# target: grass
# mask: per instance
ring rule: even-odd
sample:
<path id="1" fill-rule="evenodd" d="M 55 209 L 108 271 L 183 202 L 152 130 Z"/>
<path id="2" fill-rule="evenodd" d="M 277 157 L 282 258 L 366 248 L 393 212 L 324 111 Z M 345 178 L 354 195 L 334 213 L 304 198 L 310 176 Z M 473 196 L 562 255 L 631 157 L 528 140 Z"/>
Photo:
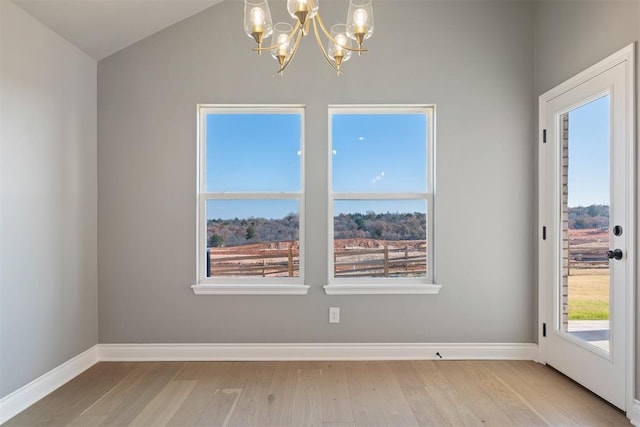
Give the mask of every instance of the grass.
<path id="1" fill-rule="evenodd" d="M 608 269 L 572 269 L 568 282 L 569 286 L 569 320 L 609 320 L 609 273 Z"/>

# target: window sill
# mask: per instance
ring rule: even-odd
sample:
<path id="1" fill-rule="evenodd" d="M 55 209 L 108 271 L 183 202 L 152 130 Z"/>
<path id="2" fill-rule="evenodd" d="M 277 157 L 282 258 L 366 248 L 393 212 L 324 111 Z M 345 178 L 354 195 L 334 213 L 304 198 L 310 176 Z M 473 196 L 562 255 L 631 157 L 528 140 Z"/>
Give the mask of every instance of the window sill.
<path id="1" fill-rule="evenodd" d="M 191 286 L 195 295 L 201 295 L 306 295 L 309 289 L 308 285 L 295 284 L 291 285 L 264 284 L 258 285 L 235 284 L 196 284 Z"/>
<path id="2" fill-rule="evenodd" d="M 391 295 L 395 294 L 400 295 L 405 295 L 428 294 L 433 295 L 438 294 L 442 286 L 435 284 L 330 284 L 323 287 L 327 295 Z"/>

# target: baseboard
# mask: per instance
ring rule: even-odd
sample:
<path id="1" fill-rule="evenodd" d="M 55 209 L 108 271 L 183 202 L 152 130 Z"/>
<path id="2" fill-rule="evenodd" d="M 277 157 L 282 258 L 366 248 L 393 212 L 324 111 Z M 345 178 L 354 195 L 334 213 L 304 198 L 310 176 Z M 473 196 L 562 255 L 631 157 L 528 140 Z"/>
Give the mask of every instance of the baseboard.
<path id="1" fill-rule="evenodd" d="M 437 360 L 441 359 L 452 360 L 534 360 L 537 355 L 537 344 L 491 344 L 481 343 L 477 344 L 397 343 L 329 343 L 325 344 L 304 343 L 300 344 L 98 344 L 99 360 L 104 361 L 277 361 L 300 360 Z"/>
<path id="2" fill-rule="evenodd" d="M 639 427 L 640 427 L 640 400 L 634 400 L 632 408 L 627 412 L 627 416 L 629 419 L 632 425 Z"/>
<path id="3" fill-rule="evenodd" d="M 476 344 L 398 343 L 339 343 L 265 344 L 98 344 L 41 376 L 23 387 L 0 399 L 0 425 L 100 361 L 285 361 L 308 360 L 504 360 L 534 360 L 537 354 L 537 344 L 506 344 L 480 343 Z"/>
<path id="4" fill-rule="evenodd" d="M 89 349 L 67 361 L 15 391 L 0 399 L 0 424 L 5 422 L 50 393 L 86 370 L 98 362 L 98 346 L 94 346 Z"/>

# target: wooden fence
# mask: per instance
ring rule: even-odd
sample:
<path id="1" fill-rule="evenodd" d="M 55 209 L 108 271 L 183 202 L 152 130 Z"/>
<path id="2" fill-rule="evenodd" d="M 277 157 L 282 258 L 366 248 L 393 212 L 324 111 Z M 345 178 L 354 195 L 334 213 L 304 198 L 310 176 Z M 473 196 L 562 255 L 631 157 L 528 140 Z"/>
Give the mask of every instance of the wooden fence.
<path id="1" fill-rule="evenodd" d="M 402 248 L 390 248 L 387 244 L 381 249 L 369 249 L 361 248 L 334 250 L 334 277 L 391 277 L 422 276 L 426 275 L 426 250 L 417 250 L 406 246 Z"/>
<path id="2" fill-rule="evenodd" d="M 607 257 L 607 247 L 570 247 L 569 252 L 569 275 L 571 275 L 571 269 L 605 269 L 609 267 L 609 260 Z"/>
<path id="3" fill-rule="evenodd" d="M 217 276 L 240 277 L 252 276 L 273 277 L 293 277 L 298 275 L 299 267 L 299 251 L 292 248 L 284 249 L 267 249 L 254 251 L 248 255 L 246 250 L 239 247 L 236 249 L 225 249 L 222 251 L 208 249 L 207 266 L 208 277 Z"/>
<path id="4" fill-rule="evenodd" d="M 335 277 L 391 277 L 424 276 L 426 272 L 426 250 L 408 247 L 396 248 L 387 246 L 380 248 L 369 249 L 365 248 L 343 249 L 334 251 L 334 267 Z M 249 277 L 253 276 L 270 277 L 295 277 L 299 275 L 299 251 L 295 249 L 262 249 L 248 252 L 244 247 L 218 249 L 214 248 L 208 248 L 207 265 L 207 277 Z"/>
<path id="5" fill-rule="evenodd" d="M 399 248 L 386 246 L 382 248 L 373 248 L 335 249 L 334 254 L 334 277 L 391 277 L 424 276 L 426 272 L 426 249 L 418 249 L 407 246 Z M 208 276 L 243 277 L 251 276 L 272 277 L 294 277 L 299 275 L 299 250 L 291 248 L 287 249 L 267 249 L 252 251 L 248 254 L 246 249 L 239 247 L 217 250 L 212 248 L 208 250 L 207 265 Z M 597 247 L 579 248 L 571 247 L 569 258 L 569 275 L 572 269 L 603 269 L 608 268 L 607 248 Z"/>

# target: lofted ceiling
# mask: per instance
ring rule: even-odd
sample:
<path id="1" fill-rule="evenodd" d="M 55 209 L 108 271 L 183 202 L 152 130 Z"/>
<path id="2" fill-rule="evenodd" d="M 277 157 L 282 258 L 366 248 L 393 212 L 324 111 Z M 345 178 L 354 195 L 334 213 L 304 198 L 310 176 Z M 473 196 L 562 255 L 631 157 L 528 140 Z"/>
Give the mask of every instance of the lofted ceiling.
<path id="1" fill-rule="evenodd" d="M 98 61 L 158 31 L 195 14 L 224 0 L 12 0 L 20 7 L 89 55 Z"/>

